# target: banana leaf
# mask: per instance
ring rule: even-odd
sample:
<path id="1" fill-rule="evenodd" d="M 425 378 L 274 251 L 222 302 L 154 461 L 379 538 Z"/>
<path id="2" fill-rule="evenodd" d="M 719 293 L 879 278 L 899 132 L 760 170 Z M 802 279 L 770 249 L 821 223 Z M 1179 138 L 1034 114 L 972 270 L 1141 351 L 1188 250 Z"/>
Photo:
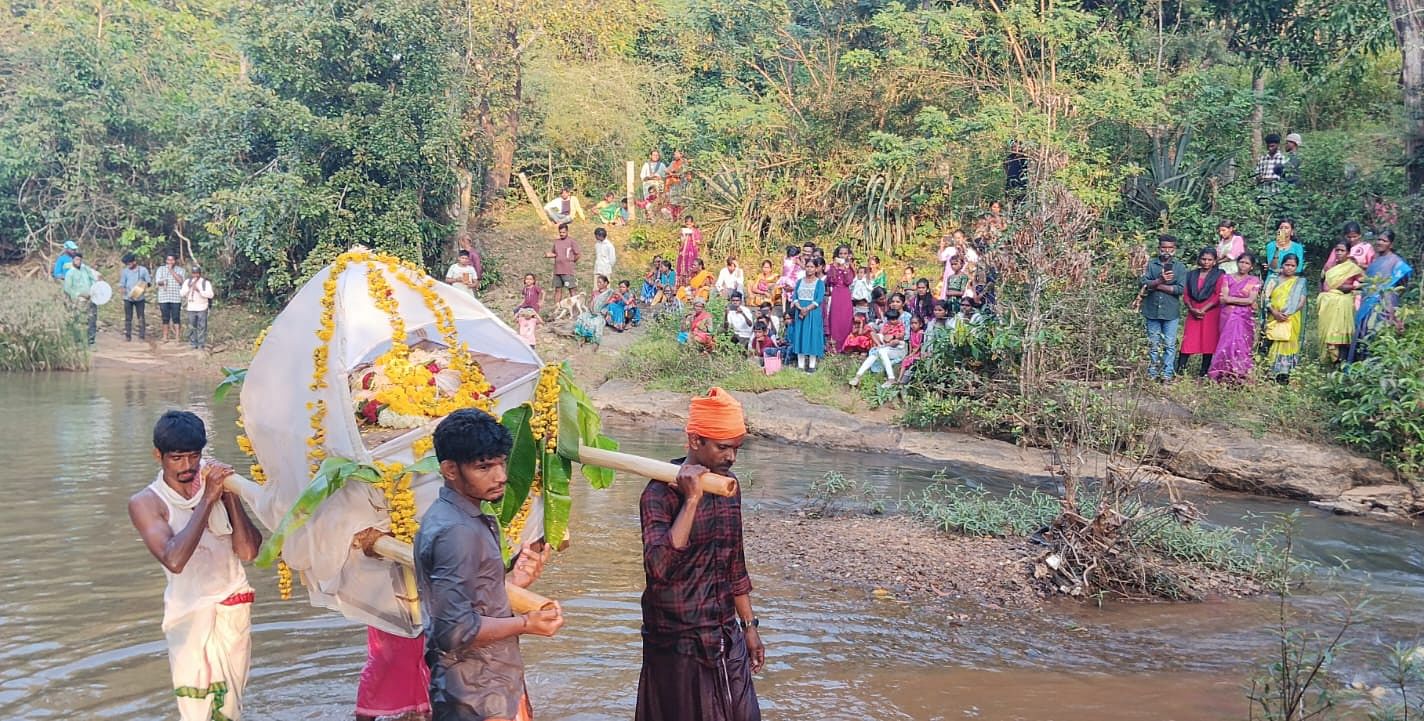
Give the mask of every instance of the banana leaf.
<path id="1" fill-rule="evenodd" d="M 247 368 L 235 368 L 223 367 L 222 370 L 225 376 L 215 389 L 213 394 L 214 402 L 219 404 L 223 403 L 230 392 L 244 383 L 247 372 Z"/>
<path id="2" fill-rule="evenodd" d="M 544 539 L 556 548 L 562 545 L 569 522 L 571 511 L 570 480 L 572 473 L 572 462 L 558 453 L 546 453 L 543 457 Z"/>
<path id="3" fill-rule="evenodd" d="M 288 536 L 305 525 L 323 502 L 343 488 L 348 481 L 353 479 L 370 484 L 378 482 L 382 475 L 375 467 L 336 457 L 327 457 L 319 467 L 315 476 L 285 515 L 272 535 L 264 541 L 254 562 L 259 567 L 267 568 L 279 557 Z M 405 467 L 405 472 L 417 475 L 432 473 L 438 470 L 440 464 L 434 455 L 429 455 Z"/>
<path id="4" fill-rule="evenodd" d="M 536 472 L 539 453 L 539 443 L 533 436 L 528 424 L 533 412 L 529 405 L 524 404 L 511 409 L 504 414 L 501 421 L 513 436 L 514 442 L 508 457 L 506 490 L 496 515 L 502 527 L 510 523 L 528 496 Z"/>
<path id="5" fill-rule="evenodd" d="M 584 445 L 605 450 L 618 450 L 618 443 L 601 432 L 601 418 L 590 397 L 566 376 L 560 375 L 561 395 L 572 398 L 576 405 L 577 421 L 580 442 Z M 614 470 L 585 464 L 581 466 L 582 473 L 592 487 L 600 489 L 610 487 L 615 476 Z M 573 457 L 577 459 L 576 448 Z"/>

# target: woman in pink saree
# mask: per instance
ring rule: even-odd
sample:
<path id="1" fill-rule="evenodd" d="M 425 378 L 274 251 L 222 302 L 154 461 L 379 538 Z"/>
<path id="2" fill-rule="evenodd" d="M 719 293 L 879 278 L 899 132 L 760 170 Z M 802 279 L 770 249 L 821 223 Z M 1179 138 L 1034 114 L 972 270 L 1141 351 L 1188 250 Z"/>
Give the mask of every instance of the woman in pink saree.
<path id="1" fill-rule="evenodd" d="M 687 284 L 689 280 L 697 271 L 696 266 L 700 256 L 700 249 L 702 241 L 702 234 L 693 217 L 689 215 L 684 217 L 684 222 L 680 232 L 682 243 L 681 249 L 677 257 L 676 273 L 679 286 Z"/>
<path id="2" fill-rule="evenodd" d="M 1255 346 L 1256 306 L 1262 285 L 1261 279 L 1252 274 L 1255 266 L 1255 257 L 1247 251 L 1238 258 L 1238 272 L 1225 278 L 1221 291 L 1221 314 L 1219 340 L 1208 374 L 1212 380 L 1242 382 L 1248 379 L 1253 368 L 1252 352 Z"/>

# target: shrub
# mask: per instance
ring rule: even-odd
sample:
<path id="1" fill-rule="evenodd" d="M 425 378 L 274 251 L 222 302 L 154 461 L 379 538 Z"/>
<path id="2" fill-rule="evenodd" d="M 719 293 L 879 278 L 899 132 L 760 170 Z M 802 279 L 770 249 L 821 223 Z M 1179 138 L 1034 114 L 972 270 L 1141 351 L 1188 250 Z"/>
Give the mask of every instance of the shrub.
<path id="1" fill-rule="evenodd" d="M 70 303 L 57 284 L 47 280 L 28 278 L 4 281 L 6 302 L 0 305 L 0 371 L 68 370 L 87 368 L 86 320 L 78 304 Z"/>
<path id="2" fill-rule="evenodd" d="M 1376 455 L 1408 478 L 1417 481 L 1424 477 L 1424 373 L 1419 364 L 1424 355 L 1424 323 L 1416 321 L 1407 323 L 1402 334 L 1389 326 L 1377 334 L 1369 344 L 1369 357 L 1330 374 L 1323 392 L 1333 407 L 1331 422 L 1341 442 Z"/>

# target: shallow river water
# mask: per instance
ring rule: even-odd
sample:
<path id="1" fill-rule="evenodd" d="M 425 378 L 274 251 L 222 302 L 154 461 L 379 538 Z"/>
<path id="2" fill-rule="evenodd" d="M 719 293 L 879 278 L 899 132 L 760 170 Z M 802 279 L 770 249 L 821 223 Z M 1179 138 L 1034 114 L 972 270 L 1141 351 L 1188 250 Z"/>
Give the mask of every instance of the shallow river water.
<path id="1" fill-rule="evenodd" d="M 911 719 L 1202 720 L 1246 717 L 1243 683 L 1254 663 L 1269 652 L 1273 607 L 1265 601 L 1225 601 L 1196 604 L 1089 607 L 1064 602 L 1037 613 L 972 608 L 931 608 L 875 599 L 862 589 L 790 577 L 777 559 L 749 558 L 769 665 L 756 681 L 766 719 Z M 163 575 L 128 523 L 126 499 L 154 477 L 150 426 L 163 409 L 185 406 L 202 414 L 215 434 L 214 456 L 241 461 L 233 441 L 233 408 L 212 406 L 210 381 L 94 374 L 0 375 L 0 434 L 6 454 L 0 470 L 0 537 L 6 541 L 0 614 L 0 719 L 173 718 L 160 624 Z M 631 719 L 640 654 L 638 599 L 642 583 L 637 515 L 638 480 L 622 477 L 610 491 L 577 491 L 572 548 L 553 563 L 537 589 L 562 601 L 569 620 L 559 638 L 523 643 L 535 713 L 541 721 Z M 298 600 L 278 602 L 273 573 L 248 569 L 258 593 L 246 719 L 349 719 L 365 645 L 363 628 Z M 1309 614 L 1329 609 L 1331 593 L 1369 582 L 1378 599 L 1359 639 L 1416 641 L 1424 631 L 1424 533 L 1405 526 L 1331 518 L 1306 509 L 1300 537 L 1303 554 L 1328 563 L 1349 562 L 1343 583 L 1318 584 L 1298 601 Z M 754 439 L 736 467 L 747 480 L 747 513 L 774 512 L 795 503 L 812 480 L 833 469 L 877 480 L 891 497 L 924 486 L 941 466 L 905 457 L 790 448 Z M 677 429 L 644 425 L 611 427 L 628 451 L 667 458 L 679 455 Z M 1238 522 L 1246 515 L 1288 512 L 1296 506 L 1251 498 L 1198 498 L 1216 522 Z M 1014 480 L 972 467 L 951 467 L 948 473 L 1001 489 Z"/>

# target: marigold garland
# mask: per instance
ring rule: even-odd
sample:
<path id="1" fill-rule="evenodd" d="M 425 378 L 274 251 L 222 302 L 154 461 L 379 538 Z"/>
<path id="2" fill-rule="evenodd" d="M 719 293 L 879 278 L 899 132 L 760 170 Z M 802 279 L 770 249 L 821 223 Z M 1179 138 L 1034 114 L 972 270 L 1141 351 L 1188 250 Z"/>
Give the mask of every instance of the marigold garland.
<path id="1" fill-rule="evenodd" d="M 387 501 L 392 533 L 395 538 L 407 543 L 411 543 L 419 525 L 413 493 L 410 486 L 412 474 L 406 471 L 405 466 L 401 463 L 376 461 L 374 464 L 382 477 L 373 485 L 382 491 Z"/>
<path id="2" fill-rule="evenodd" d="M 291 569 L 280 557 L 277 562 L 277 571 L 279 596 L 281 600 L 290 600 L 293 586 L 293 575 Z"/>
<path id="3" fill-rule="evenodd" d="M 412 451 L 414 459 L 419 460 L 429 454 L 433 449 L 433 436 L 424 436 L 415 440 L 412 444 Z"/>
<path id="4" fill-rule="evenodd" d="M 517 513 L 505 529 L 506 545 L 512 549 L 518 547 L 525 526 L 534 503 L 538 502 L 542 487 L 542 480 L 540 475 L 536 473 L 527 496 Z"/>
<path id="5" fill-rule="evenodd" d="M 557 450 L 558 427 L 558 405 L 560 392 L 558 380 L 561 369 L 559 365 L 549 364 L 543 368 L 535 389 L 529 426 L 532 435 L 537 439 L 542 439 L 545 444 L 545 452 L 552 453 Z"/>

